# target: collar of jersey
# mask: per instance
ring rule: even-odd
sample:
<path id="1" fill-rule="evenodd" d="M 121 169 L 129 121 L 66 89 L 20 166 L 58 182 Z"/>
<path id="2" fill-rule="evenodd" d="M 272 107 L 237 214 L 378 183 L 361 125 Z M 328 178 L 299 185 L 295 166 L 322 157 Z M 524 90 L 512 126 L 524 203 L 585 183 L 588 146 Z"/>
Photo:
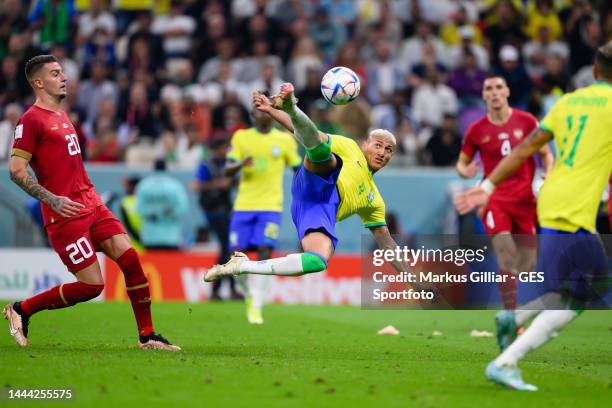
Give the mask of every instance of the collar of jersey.
<path id="1" fill-rule="evenodd" d="M 610 87 L 612 87 L 612 84 L 609 83 L 604 81 L 596 81 L 595 80 L 594 85 L 600 85 Z"/>

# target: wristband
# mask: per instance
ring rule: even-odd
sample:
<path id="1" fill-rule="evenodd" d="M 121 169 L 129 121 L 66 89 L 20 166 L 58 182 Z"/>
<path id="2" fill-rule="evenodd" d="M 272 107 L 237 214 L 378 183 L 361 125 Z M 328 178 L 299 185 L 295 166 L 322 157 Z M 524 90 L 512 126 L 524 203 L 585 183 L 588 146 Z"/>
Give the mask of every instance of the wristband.
<path id="1" fill-rule="evenodd" d="M 480 185 L 483 190 L 489 194 L 492 194 L 494 191 L 496 187 L 488 178 L 485 178 L 480 184 Z"/>

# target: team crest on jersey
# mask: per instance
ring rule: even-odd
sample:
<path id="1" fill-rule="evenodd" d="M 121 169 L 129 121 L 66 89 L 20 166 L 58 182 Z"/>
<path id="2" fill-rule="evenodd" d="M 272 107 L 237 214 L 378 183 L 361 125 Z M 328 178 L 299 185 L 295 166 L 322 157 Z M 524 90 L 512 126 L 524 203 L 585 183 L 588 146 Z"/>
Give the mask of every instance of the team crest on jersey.
<path id="1" fill-rule="evenodd" d="M 55 131 L 59 129 L 59 126 L 57 124 L 53 125 L 50 129 L 50 130 Z"/>
<path id="2" fill-rule="evenodd" d="M 368 202 L 371 204 L 373 201 L 375 197 L 375 195 L 373 191 L 374 190 L 370 190 L 369 194 L 368 195 Z"/>
<path id="3" fill-rule="evenodd" d="M 276 146 L 273 146 L 272 149 L 272 154 L 275 158 L 276 157 L 280 155 L 280 148 Z"/>
<path id="4" fill-rule="evenodd" d="M 62 127 L 65 129 L 69 128 L 68 124 L 64 123 L 62 123 Z"/>
<path id="5" fill-rule="evenodd" d="M 23 124 L 19 124 L 15 129 L 14 134 L 14 139 L 16 140 L 22 138 L 23 134 Z"/>
<path id="6" fill-rule="evenodd" d="M 513 133 L 514 137 L 518 139 L 522 138 L 523 137 L 523 133 L 522 129 L 515 129 Z"/>
<path id="7" fill-rule="evenodd" d="M 482 140 L 482 143 L 489 143 L 491 139 L 490 135 L 485 135 Z"/>
<path id="8" fill-rule="evenodd" d="M 505 132 L 503 132 L 498 135 L 498 139 L 503 140 L 505 140 L 509 138 L 509 134 Z"/>

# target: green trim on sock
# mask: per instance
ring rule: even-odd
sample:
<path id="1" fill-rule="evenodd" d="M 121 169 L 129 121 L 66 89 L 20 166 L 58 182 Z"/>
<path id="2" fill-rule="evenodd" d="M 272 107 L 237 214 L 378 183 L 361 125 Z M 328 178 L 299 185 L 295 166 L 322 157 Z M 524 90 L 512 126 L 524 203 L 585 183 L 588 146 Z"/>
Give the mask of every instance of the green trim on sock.
<path id="1" fill-rule="evenodd" d="M 311 149 L 306 149 L 306 154 L 312 163 L 319 163 L 329 161 L 331 158 L 331 138 L 328 137 L 328 141 L 320 143 L 319 145 Z"/>
<path id="2" fill-rule="evenodd" d="M 306 273 L 320 272 L 326 269 L 326 265 L 324 261 L 319 257 L 313 254 L 309 253 L 301 253 L 302 269 L 305 274 Z"/>

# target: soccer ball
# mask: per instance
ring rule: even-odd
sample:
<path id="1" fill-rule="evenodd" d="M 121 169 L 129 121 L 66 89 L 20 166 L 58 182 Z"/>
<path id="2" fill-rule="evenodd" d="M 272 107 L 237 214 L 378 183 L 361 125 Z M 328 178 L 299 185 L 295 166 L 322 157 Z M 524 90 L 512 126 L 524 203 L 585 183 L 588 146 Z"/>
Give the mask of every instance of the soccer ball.
<path id="1" fill-rule="evenodd" d="M 355 72 L 348 68 L 339 66 L 341 67 L 334 67 L 327 71 L 323 77 L 321 83 L 321 92 L 326 101 L 335 105 L 344 105 L 354 100 L 359 95 L 360 89 L 360 81 Z"/>

